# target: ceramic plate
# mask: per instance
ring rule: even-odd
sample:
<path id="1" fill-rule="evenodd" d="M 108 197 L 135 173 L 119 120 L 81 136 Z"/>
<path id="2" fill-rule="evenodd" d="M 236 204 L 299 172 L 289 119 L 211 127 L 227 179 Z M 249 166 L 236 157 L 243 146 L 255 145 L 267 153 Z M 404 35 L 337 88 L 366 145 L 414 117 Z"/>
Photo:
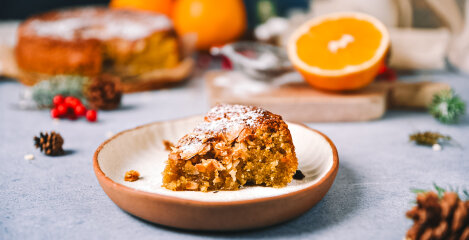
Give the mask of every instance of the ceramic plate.
<path id="1" fill-rule="evenodd" d="M 233 230 L 257 228 L 271 225 L 297 217 L 312 207 L 323 198 L 331 186 L 337 173 L 339 162 L 336 148 L 330 139 L 323 134 L 304 125 L 288 122 L 299 163 L 299 168 L 306 177 L 302 180 L 294 180 L 284 188 L 276 188 L 257 186 L 246 187 L 236 191 L 201 192 L 187 191 L 171 191 L 162 187 L 162 173 L 168 153 L 163 146 L 163 139 L 175 142 L 202 121 L 202 117 L 193 117 L 185 119 L 153 123 L 121 132 L 105 142 L 96 150 L 94 157 L 94 170 L 100 184 L 107 195 L 122 209 L 136 216 L 152 222 L 172 227 L 195 230 Z M 124 173 L 129 170 L 137 170 L 141 177 L 137 182 L 124 182 Z"/>

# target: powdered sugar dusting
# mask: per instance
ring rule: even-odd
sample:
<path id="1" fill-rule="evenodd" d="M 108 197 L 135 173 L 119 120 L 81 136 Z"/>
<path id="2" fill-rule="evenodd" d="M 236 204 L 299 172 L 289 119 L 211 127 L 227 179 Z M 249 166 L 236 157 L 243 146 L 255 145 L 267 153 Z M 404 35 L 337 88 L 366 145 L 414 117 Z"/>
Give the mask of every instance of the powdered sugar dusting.
<path id="1" fill-rule="evenodd" d="M 207 139 L 222 134 L 235 134 L 240 132 L 245 128 L 250 127 L 250 128 L 258 126 L 265 118 L 279 117 L 263 109 L 251 106 L 222 104 L 211 109 L 207 114 L 204 122 L 200 124 L 188 135 L 187 135 L 178 142 L 178 148 L 184 152 L 197 152 L 202 146 Z"/>
<path id="2" fill-rule="evenodd" d="M 194 132 L 211 133 L 223 132 L 229 129 L 239 128 L 244 126 L 249 127 L 253 127 L 258 124 L 260 119 L 267 116 L 267 111 L 260 108 L 250 106 L 238 105 L 233 105 L 223 104 L 215 107 L 210 110 L 205 118 L 206 121 L 195 129 Z"/>
<path id="3" fill-rule="evenodd" d="M 30 30 L 37 35 L 50 37 L 67 40 L 80 39 L 93 39 L 106 40 L 116 38 L 120 38 L 130 40 L 136 40 L 148 36 L 157 31 L 168 29 L 172 27 L 171 21 L 165 16 L 146 12 L 135 12 L 123 10 L 110 10 L 102 8 L 95 8 L 89 7 L 63 11 L 59 12 L 55 15 L 49 18 L 41 18 L 33 20 L 29 23 Z"/>

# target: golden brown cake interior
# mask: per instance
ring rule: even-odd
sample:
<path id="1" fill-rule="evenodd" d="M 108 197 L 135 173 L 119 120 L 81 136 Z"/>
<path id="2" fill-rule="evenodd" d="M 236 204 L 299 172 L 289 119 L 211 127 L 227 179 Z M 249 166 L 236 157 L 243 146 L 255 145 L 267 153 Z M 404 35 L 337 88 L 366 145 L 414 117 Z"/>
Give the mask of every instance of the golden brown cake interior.
<path id="1" fill-rule="evenodd" d="M 223 190 L 236 190 L 247 184 L 251 184 L 278 187 L 286 186 L 292 179 L 298 164 L 290 132 L 287 125 L 281 117 L 260 108 L 238 105 L 220 105 L 213 108 L 205 117 L 204 121 L 191 132 L 180 139 L 169 155 L 167 165 L 163 173 L 163 187 L 172 190 L 193 190 L 200 191 Z"/>
<path id="2" fill-rule="evenodd" d="M 156 69 L 164 69 L 176 67 L 180 61 L 178 41 L 174 33 L 170 31 L 171 32 L 157 32 L 146 38 L 136 42 L 132 43 L 120 40 L 108 41 L 103 44 L 104 67 L 103 71 L 125 77 L 143 74 Z"/>

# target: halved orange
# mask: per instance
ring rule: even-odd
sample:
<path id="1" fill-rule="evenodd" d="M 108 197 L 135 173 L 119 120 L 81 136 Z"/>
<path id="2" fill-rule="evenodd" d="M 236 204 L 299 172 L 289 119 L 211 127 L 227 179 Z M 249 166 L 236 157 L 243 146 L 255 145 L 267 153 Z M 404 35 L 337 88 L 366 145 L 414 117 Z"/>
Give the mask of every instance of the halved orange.
<path id="1" fill-rule="evenodd" d="M 303 76 L 310 85 L 320 89 L 338 91 L 353 90 L 361 88 L 372 82 L 378 73 L 380 67 L 383 63 L 389 48 L 390 42 L 389 34 L 385 26 L 377 19 L 366 14 L 354 12 L 340 12 L 321 16 L 306 22 L 293 32 L 287 44 L 288 56 L 293 65 Z"/>

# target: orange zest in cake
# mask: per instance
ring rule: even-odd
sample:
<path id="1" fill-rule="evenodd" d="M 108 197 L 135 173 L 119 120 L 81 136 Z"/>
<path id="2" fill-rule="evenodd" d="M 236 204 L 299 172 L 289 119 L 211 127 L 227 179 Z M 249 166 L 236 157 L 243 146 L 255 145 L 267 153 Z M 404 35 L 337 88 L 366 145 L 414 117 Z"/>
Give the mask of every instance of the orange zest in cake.
<path id="1" fill-rule="evenodd" d="M 190 133 L 181 138 L 171 151 L 168 158 L 167 165 L 163 173 L 163 187 L 172 190 L 187 190 L 202 191 L 225 190 L 236 190 L 247 184 L 251 184 L 275 187 L 282 187 L 287 185 L 292 179 L 298 164 L 290 132 L 287 125 L 280 116 L 269 112 L 260 108 L 240 105 L 218 105 L 209 111 L 205 117 L 204 122 L 199 125 Z"/>

